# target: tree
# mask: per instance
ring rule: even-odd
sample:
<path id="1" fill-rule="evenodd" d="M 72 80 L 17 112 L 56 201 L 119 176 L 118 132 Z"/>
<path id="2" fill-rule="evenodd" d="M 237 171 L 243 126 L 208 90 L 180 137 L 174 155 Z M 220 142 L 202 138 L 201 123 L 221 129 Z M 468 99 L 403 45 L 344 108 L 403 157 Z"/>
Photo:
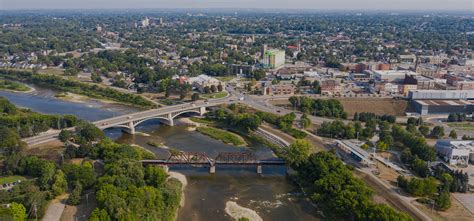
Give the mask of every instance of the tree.
<path id="1" fill-rule="evenodd" d="M 211 90 L 209 86 L 205 86 L 203 90 L 204 90 L 204 93 L 208 94 L 212 91 Z"/>
<path id="2" fill-rule="evenodd" d="M 102 81 L 102 79 L 99 73 L 95 72 L 92 72 L 91 74 L 91 78 L 92 82 L 97 83 L 101 83 Z"/>
<path id="3" fill-rule="evenodd" d="M 444 127 L 442 126 L 435 126 L 432 131 L 431 134 L 432 136 L 436 138 L 440 138 L 444 136 L 445 135 L 444 132 Z"/>
<path id="4" fill-rule="evenodd" d="M 89 221 L 111 221 L 111 219 L 106 210 L 104 209 L 95 208 L 88 220 Z"/>
<path id="5" fill-rule="evenodd" d="M 74 134 L 72 131 L 68 130 L 61 130 L 60 134 L 59 135 L 59 139 L 63 142 L 69 141 L 73 136 Z"/>
<path id="6" fill-rule="evenodd" d="M 62 194 L 66 191 L 67 187 L 67 183 L 66 178 L 64 174 L 61 170 L 58 170 L 55 175 L 54 175 L 52 188 L 51 188 L 54 195 L 57 196 Z"/>
<path id="7" fill-rule="evenodd" d="M 9 153 L 16 152 L 17 152 L 21 149 L 22 145 L 22 143 L 18 134 L 14 131 L 4 126 L 0 126 L 0 150 L 4 150 Z"/>
<path id="8" fill-rule="evenodd" d="M 91 123 L 83 122 L 76 127 L 76 133 L 83 139 L 87 142 L 97 141 L 101 140 L 106 137 L 105 136 L 104 132 Z"/>
<path id="9" fill-rule="evenodd" d="M 418 128 L 418 129 L 421 134 L 425 137 L 428 136 L 430 131 L 429 132 L 429 128 L 430 127 L 426 126 L 423 125 Z"/>
<path id="10" fill-rule="evenodd" d="M 304 115 L 303 113 L 300 120 L 302 128 L 306 129 L 307 128 L 311 125 L 311 119 L 307 116 L 308 115 L 304 113 Z"/>
<path id="11" fill-rule="evenodd" d="M 40 187 L 45 190 L 49 189 L 54 177 L 56 169 L 56 167 L 54 163 L 45 161 L 47 162 L 42 163 L 41 165 L 40 172 L 40 176 L 38 180 Z"/>
<path id="12" fill-rule="evenodd" d="M 254 71 L 253 74 L 253 78 L 257 80 L 258 81 L 266 77 L 266 75 L 265 71 L 261 69 L 258 69 Z"/>
<path id="13" fill-rule="evenodd" d="M 457 137 L 457 134 L 455 130 L 451 130 L 449 136 L 449 137 L 453 139 L 457 139 L 458 135 Z"/>
<path id="14" fill-rule="evenodd" d="M 217 87 L 218 91 L 221 92 L 223 91 L 223 87 L 222 84 L 219 84 Z"/>
<path id="15" fill-rule="evenodd" d="M 382 152 L 385 152 L 388 148 L 389 147 L 385 142 L 381 141 L 380 140 L 377 144 L 377 149 Z"/>
<path id="16" fill-rule="evenodd" d="M 309 156 L 310 152 L 310 150 L 312 147 L 311 143 L 309 143 L 309 141 L 302 139 L 298 139 L 290 145 L 290 146 L 286 157 L 290 164 L 297 167 L 303 164 Z"/>
<path id="17" fill-rule="evenodd" d="M 192 101 L 196 101 L 199 100 L 199 93 L 193 93 L 191 97 Z"/>
<path id="18" fill-rule="evenodd" d="M 441 191 L 441 192 L 435 199 L 435 205 L 437 210 L 441 210 L 443 211 L 448 209 L 451 207 L 451 203 L 450 194 L 448 191 Z"/>
<path id="19" fill-rule="evenodd" d="M 161 167 L 153 166 L 148 166 L 145 171 L 145 181 L 147 184 L 148 185 L 156 187 L 160 187 L 165 183 L 167 176 L 166 172 Z"/>
<path id="20" fill-rule="evenodd" d="M 26 220 L 27 216 L 26 215 L 26 209 L 23 204 L 14 202 L 13 201 L 10 205 L 9 209 L 11 214 L 13 218 L 13 221 L 22 221 Z"/>
<path id="21" fill-rule="evenodd" d="M 81 197 L 82 191 L 82 186 L 78 181 L 77 183 L 76 181 L 75 186 L 68 199 L 68 203 L 71 205 L 76 205 L 80 204 Z"/>
<path id="22" fill-rule="evenodd" d="M 217 91 L 217 87 L 215 85 L 211 85 L 211 89 L 210 87 L 212 93 L 216 93 Z"/>

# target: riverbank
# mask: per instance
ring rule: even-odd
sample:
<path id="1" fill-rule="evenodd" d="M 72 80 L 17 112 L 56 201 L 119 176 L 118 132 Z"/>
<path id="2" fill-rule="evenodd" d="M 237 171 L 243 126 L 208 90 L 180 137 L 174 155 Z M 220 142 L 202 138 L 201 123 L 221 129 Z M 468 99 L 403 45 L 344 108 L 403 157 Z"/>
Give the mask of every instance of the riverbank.
<path id="1" fill-rule="evenodd" d="M 184 192 L 188 183 L 186 176 L 184 174 L 176 172 L 168 171 L 167 174 L 168 174 L 168 178 L 166 179 L 174 179 L 178 180 L 181 184 L 181 196 L 180 200 L 179 207 L 175 212 L 175 214 L 174 216 L 176 221 L 178 216 L 179 210 L 181 208 L 185 205 L 185 194 Z"/>

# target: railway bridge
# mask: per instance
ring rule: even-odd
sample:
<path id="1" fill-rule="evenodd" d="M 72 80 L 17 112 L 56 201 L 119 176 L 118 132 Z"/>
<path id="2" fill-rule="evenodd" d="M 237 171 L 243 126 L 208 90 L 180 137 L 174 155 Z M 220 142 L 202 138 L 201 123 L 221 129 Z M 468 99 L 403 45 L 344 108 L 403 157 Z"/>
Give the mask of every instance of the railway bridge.
<path id="1" fill-rule="evenodd" d="M 147 165 L 153 164 L 158 165 L 188 165 L 209 166 L 209 173 L 214 174 L 216 171 L 216 165 L 241 165 L 243 166 L 248 165 L 257 167 L 257 174 L 262 174 L 262 165 L 284 165 L 286 164 L 284 160 L 277 159 L 275 160 L 259 160 L 250 152 L 221 152 L 214 158 L 209 157 L 205 152 L 194 152 L 172 151 L 168 159 L 156 160 L 141 160 L 142 164 Z"/>

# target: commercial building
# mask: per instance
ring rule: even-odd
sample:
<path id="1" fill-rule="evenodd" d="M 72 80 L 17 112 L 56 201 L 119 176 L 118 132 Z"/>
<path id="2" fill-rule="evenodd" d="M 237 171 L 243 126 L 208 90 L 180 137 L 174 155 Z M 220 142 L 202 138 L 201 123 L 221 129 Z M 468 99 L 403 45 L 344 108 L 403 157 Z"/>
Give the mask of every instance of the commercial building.
<path id="1" fill-rule="evenodd" d="M 446 74 L 446 80 L 447 84 L 453 87 L 454 89 L 459 90 L 474 90 L 474 81 L 471 76 L 467 75 L 448 74 L 447 76 Z"/>
<path id="2" fill-rule="evenodd" d="M 465 166 L 470 163 L 474 163 L 474 141 L 456 140 L 438 140 L 435 146 L 437 153 L 448 163 L 452 165 L 458 165 Z"/>
<path id="3" fill-rule="evenodd" d="M 324 94 L 336 94 L 341 92 L 341 87 L 339 82 L 333 79 L 329 79 L 327 80 L 322 80 L 320 84 L 321 88 L 321 93 Z"/>
<path id="4" fill-rule="evenodd" d="M 196 77 L 189 78 L 187 81 L 188 83 L 201 92 L 204 92 L 204 88 L 209 87 L 210 89 L 213 85 L 217 87 L 218 85 L 222 85 L 223 89 L 225 87 L 224 82 L 222 82 L 215 78 L 203 74 Z"/>
<path id="5" fill-rule="evenodd" d="M 264 54 L 263 60 L 263 64 L 265 68 L 277 68 L 283 66 L 285 63 L 285 51 L 272 49 L 273 50 L 266 50 Z"/>
<path id="6" fill-rule="evenodd" d="M 374 71 L 374 73 L 373 75 L 375 80 L 377 81 L 389 83 L 401 83 L 404 81 L 405 77 L 405 76 L 412 75 L 417 75 L 417 73 L 410 71 L 406 71 L 390 70 L 386 71 L 378 70 L 379 71 Z"/>
<path id="7" fill-rule="evenodd" d="M 293 95 L 295 91 L 294 85 L 290 84 L 283 84 L 281 83 L 276 85 L 272 85 L 264 86 L 263 89 L 263 95 Z"/>

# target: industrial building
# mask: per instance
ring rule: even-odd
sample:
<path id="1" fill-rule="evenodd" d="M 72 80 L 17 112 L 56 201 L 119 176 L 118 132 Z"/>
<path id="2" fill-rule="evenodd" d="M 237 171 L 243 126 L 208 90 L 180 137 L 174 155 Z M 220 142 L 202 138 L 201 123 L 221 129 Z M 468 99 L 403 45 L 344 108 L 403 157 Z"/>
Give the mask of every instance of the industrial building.
<path id="1" fill-rule="evenodd" d="M 435 146 L 437 152 L 445 161 L 451 165 L 458 165 L 465 166 L 470 163 L 474 163 L 474 141 L 456 140 L 438 140 Z"/>
<path id="2" fill-rule="evenodd" d="M 467 100 L 413 100 L 412 103 L 415 109 L 418 113 L 422 115 L 435 114 L 439 114 L 460 113 L 474 113 L 474 102 Z"/>
<path id="3" fill-rule="evenodd" d="M 474 90 L 413 90 L 408 92 L 408 98 L 412 100 L 427 99 L 433 99 L 431 100 L 438 99 L 444 100 L 449 99 L 462 99 L 466 100 L 470 99 L 474 99 Z"/>

